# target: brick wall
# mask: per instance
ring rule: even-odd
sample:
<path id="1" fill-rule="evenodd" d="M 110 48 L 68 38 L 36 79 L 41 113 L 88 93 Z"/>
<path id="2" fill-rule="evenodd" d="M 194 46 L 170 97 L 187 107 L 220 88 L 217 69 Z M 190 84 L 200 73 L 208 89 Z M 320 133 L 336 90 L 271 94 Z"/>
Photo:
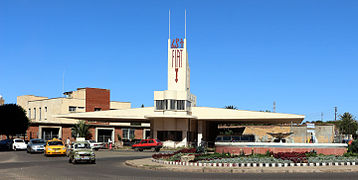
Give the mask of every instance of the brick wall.
<path id="1" fill-rule="evenodd" d="M 95 108 L 99 108 L 102 110 L 110 110 L 110 90 L 106 89 L 92 88 L 86 88 L 86 112 L 93 112 Z"/>
<path id="2" fill-rule="evenodd" d="M 34 126 L 32 126 L 30 125 L 27 131 L 27 138 L 26 138 L 27 140 L 31 139 L 40 138 L 38 137 L 39 129 L 38 125 Z"/>

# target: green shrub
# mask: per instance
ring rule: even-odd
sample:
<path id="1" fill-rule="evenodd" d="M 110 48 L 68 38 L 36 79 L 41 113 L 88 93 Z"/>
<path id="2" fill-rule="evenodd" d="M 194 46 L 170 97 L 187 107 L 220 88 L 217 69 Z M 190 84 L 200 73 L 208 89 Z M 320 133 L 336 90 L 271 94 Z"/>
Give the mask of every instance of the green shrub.
<path id="1" fill-rule="evenodd" d="M 356 140 L 352 142 L 351 145 L 348 146 L 348 152 L 357 153 L 358 153 L 358 140 Z"/>

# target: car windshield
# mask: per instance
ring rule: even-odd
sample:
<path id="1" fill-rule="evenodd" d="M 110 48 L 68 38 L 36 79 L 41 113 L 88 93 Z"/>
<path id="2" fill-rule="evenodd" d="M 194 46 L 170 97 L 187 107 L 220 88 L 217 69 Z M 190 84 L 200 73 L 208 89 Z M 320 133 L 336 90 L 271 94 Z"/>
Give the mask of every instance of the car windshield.
<path id="1" fill-rule="evenodd" d="M 77 143 L 79 144 L 75 144 L 75 149 L 86 149 L 90 148 L 90 145 L 87 143 Z"/>
<path id="2" fill-rule="evenodd" d="M 31 142 L 34 144 L 44 144 L 45 143 L 44 140 L 32 140 Z"/>
<path id="3" fill-rule="evenodd" d="M 47 143 L 49 144 L 47 145 L 62 145 L 64 144 L 60 141 L 52 141 Z"/>
<path id="4" fill-rule="evenodd" d="M 93 140 L 89 140 L 90 143 L 95 143 L 97 142 Z"/>
<path id="5" fill-rule="evenodd" d="M 15 140 L 15 142 L 23 143 L 25 141 L 21 140 Z"/>

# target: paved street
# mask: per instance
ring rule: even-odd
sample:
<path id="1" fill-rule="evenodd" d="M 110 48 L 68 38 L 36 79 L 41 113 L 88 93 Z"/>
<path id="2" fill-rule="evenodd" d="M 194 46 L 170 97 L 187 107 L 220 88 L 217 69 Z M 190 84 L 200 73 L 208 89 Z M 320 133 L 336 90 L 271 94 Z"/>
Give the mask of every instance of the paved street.
<path id="1" fill-rule="evenodd" d="M 227 174 L 205 173 L 187 173 L 145 170 L 128 167 L 124 165 L 124 161 L 134 159 L 149 157 L 154 153 L 152 152 L 136 152 L 128 150 L 129 151 L 115 151 L 111 152 L 107 151 L 100 151 L 96 152 L 97 160 L 97 164 L 68 164 L 68 157 L 44 157 L 43 154 L 28 154 L 24 151 L 0 151 L 0 179 L 336 179 L 340 178 L 349 179 L 357 179 L 358 173 L 332 173 L 298 174 Z"/>

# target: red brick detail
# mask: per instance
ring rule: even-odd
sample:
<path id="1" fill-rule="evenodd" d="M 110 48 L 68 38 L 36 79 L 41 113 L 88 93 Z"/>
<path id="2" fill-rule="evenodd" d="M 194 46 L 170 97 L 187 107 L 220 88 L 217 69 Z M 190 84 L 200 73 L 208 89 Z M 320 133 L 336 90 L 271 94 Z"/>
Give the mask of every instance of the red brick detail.
<path id="1" fill-rule="evenodd" d="M 73 142 L 74 138 L 72 138 L 72 131 L 71 127 L 62 127 L 62 140 L 67 140 L 65 139 L 70 138 L 71 142 L 72 140 Z"/>
<path id="2" fill-rule="evenodd" d="M 143 139 L 143 129 L 135 129 L 134 136 L 135 134 L 135 139 Z"/>
<path id="3" fill-rule="evenodd" d="M 95 108 L 99 108 L 102 110 L 110 110 L 110 90 L 106 89 L 92 88 L 86 88 L 86 112 L 93 112 Z"/>
<path id="4" fill-rule="evenodd" d="M 114 134 L 115 138 L 114 136 L 115 142 L 118 142 L 118 136 L 119 134 L 121 138 L 123 138 L 123 134 L 121 133 L 123 133 L 121 128 L 115 128 L 115 136 Z"/>
<path id="5" fill-rule="evenodd" d="M 26 140 L 35 139 L 35 138 L 39 138 L 38 135 L 39 131 L 39 127 L 37 126 L 32 126 L 30 125 L 27 131 L 27 136 Z"/>
<path id="6" fill-rule="evenodd" d="M 224 153 L 239 154 L 242 152 L 246 154 L 253 154 L 251 153 L 258 154 L 264 154 L 268 151 L 272 151 L 273 153 L 284 152 L 308 152 L 314 150 L 319 154 L 332 155 L 342 155 L 347 152 L 347 148 L 291 148 L 271 147 L 252 147 L 254 148 L 248 147 L 240 147 L 220 146 L 216 146 L 216 150 L 214 150 L 218 153 Z"/>

